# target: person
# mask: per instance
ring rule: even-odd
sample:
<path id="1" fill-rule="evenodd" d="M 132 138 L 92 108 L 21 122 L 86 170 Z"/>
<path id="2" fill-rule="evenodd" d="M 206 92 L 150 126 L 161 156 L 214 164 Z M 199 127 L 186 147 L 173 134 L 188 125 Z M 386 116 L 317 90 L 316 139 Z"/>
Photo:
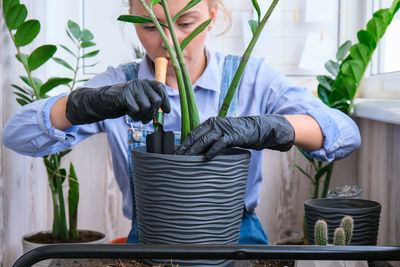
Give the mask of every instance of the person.
<path id="1" fill-rule="evenodd" d="M 344 113 L 326 106 L 305 88 L 292 85 L 281 73 L 265 64 L 264 59 L 250 58 L 226 118 L 216 117 L 232 75 L 241 57 L 211 52 L 205 45 L 208 32 L 214 24 L 222 0 L 207 0 L 199 3 L 180 17 L 175 23 L 177 38 L 181 41 L 200 24 L 208 19 L 212 19 L 209 29 L 199 34 L 185 49 L 183 53 L 193 84 L 199 110 L 201 125 L 190 133 L 178 148 L 176 153 L 191 155 L 203 153 L 208 160 L 224 148 L 233 146 L 249 149 L 252 155 L 245 198 L 245 206 L 239 240 L 239 244 L 268 244 L 267 236 L 253 211 L 258 203 L 262 180 L 261 149 L 289 150 L 294 145 L 301 147 L 308 156 L 323 161 L 343 159 L 360 145 L 360 136 L 356 124 Z M 115 68 L 110 67 L 87 82 L 83 88 L 75 90 L 70 94 L 62 94 L 32 103 L 24 106 L 11 117 L 5 127 L 2 141 L 6 146 L 22 154 L 37 157 L 65 150 L 88 137 L 99 132 L 106 132 L 111 149 L 115 176 L 123 197 L 123 214 L 134 221 L 128 242 L 137 242 L 137 226 L 132 205 L 132 192 L 130 188 L 131 170 L 129 149 L 144 142 L 145 136 L 153 130 L 151 120 L 161 106 L 165 113 L 164 128 L 175 132 L 179 143 L 180 119 L 180 104 L 177 82 L 170 58 L 155 27 L 151 24 L 135 24 L 136 32 L 146 52 L 145 58 L 138 64 L 125 64 Z M 161 56 L 168 59 L 166 86 L 154 81 L 154 59 Z M 171 17 L 184 7 L 190 0 L 168 0 Z M 148 16 L 138 0 L 130 0 L 130 13 L 140 16 Z M 156 18 L 165 22 L 165 17 L 160 4 L 153 7 Z M 167 37 L 171 41 L 170 32 L 165 30 Z"/>

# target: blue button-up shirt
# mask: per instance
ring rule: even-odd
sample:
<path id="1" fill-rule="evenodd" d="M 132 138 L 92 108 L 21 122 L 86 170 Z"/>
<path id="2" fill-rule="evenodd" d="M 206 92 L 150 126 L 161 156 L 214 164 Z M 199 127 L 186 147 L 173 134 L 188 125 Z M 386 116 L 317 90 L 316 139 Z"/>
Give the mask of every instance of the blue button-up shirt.
<path id="1" fill-rule="evenodd" d="M 321 127 L 324 137 L 323 147 L 315 151 L 305 151 L 308 155 L 318 160 L 327 161 L 337 160 L 345 157 L 360 145 L 360 136 L 356 124 L 346 115 L 338 110 L 329 108 L 305 88 L 292 85 L 280 72 L 266 65 L 263 59 L 250 58 L 238 88 L 237 114 L 243 116 L 263 114 L 307 114 L 313 117 Z M 50 121 L 50 111 L 53 105 L 58 99 L 66 94 L 61 95 L 38 101 L 24 106 L 13 115 L 6 125 L 3 136 L 3 143 L 8 147 L 21 154 L 37 157 L 48 154 L 52 154 L 67 149 L 95 133 L 106 132 L 111 150 L 113 161 L 113 166 L 116 179 L 123 196 L 123 213 L 127 218 L 131 218 L 132 210 L 131 192 L 129 187 L 128 168 L 128 155 L 127 146 L 129 126 L 126 122 L 124 117 L 109 119 L 95 123 L 84 125 L 75 125 L 63 132 L 53 127 Z M 198 104 L 199 114 L 201 122 L 212 116 L 217 116 L 218 112 L 221 80 L 225 56 L 221 54 L 207 51 L 207 67 L 194 85 L 195 95 Z M 257 207 L 262 179 L 262 158 L 261 151 L 252 151 L 252 156 L 245 199 L 246 208 L 250 210 Z M 165 115 L 165 130 L 180 131 L 181 122 L 179 94 L 176 90 L 166 87 L 172 109 L 170 113 Z M 104 72 L 97 75 L 85 84 L 86 87 L 97 87 L 125 82 L 126 78 L 120 67 L 115 68 L 110 67 Z M 138 78 L 154 80 L 154 71 L 144 59 L 140 64 Z M 151 123 L 142 126 L 139 122 L 133 126 L 144 129 L 153 129 Z"/>

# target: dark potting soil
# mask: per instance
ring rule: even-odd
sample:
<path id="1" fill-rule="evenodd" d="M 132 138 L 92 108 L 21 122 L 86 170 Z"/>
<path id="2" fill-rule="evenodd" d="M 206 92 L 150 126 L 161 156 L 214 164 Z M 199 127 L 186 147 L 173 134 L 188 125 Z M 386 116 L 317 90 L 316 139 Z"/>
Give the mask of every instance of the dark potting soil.
<path id="1" fill-rule="evenodd" d="M 141 263 L 140 261 L 125 259 L 59 259 L 54 259 L 48 267 L 86 267 L 92 266 L 101 267 L 149 267 L 149 265 Z M 253 261 L 236 261 L 234 267 L 286 267 L 294 267 L 294 261 L 284 260 L 255 260 Z M 178 265 L 174 265 L 173 262 L 160 265 L 155 265 L 151 267 L 179 267 Z"/>
<path id="2" fill-rule="evenodd" d="M 91 242 L 103 238 L 103 236 L 95 232 L 91 231 L 83 231 L 79 230 L 79 238 L 77 239 L 70 239 L 66 241 L 64 241 L 58 238 L 53 237 L 51 233 L 44 233 L 42 232 L 29 237 L 24 239 L 30 242 L 42 244 L 46 244 L 65 243 L 76 243 Z"/>

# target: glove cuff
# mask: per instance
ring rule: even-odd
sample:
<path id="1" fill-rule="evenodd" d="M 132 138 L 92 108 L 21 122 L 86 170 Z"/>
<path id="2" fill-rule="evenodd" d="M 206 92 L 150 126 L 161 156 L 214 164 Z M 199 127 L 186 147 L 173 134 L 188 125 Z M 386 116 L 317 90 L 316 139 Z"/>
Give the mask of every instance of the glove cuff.
<path id="1" fill-rule="evenodd" d="M 260 116 L 260 125 L 262 125 L 262 128 L 269 129 L 268 134 L 264 135 L 262 139 L 261 149 L 264 148 L 281 151 L 289 151 L 294 144 L 295 136 L 295 131 L 293 127 L 287 119 L 283 115 L 275 114 L 265 115 Z"/>
<path id="2" fill-rule="evenodd" d="M 96 103 L 96 93 L 93 88 L 81 88 L 71 92 L 68 98 L 66 105 L 66 117 L 73 125 L 86 124 L 94 122 L 101 120 L 98 116 L 92 116 L 97 113 L 90 110 L 94 109 L 90 103 Z"/>

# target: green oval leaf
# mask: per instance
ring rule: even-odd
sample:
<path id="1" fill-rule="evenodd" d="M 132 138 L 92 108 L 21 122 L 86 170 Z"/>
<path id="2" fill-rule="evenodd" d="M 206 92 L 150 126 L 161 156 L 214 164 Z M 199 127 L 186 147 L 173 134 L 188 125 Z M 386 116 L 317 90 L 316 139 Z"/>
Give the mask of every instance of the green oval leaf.
<path id="1" fill-rule="evenodd" d="M 252 0 L 252 3 L 256 11 L 258 18 L 258 23 L 260 23 L 261 17 L 261 13 L 259 5 L 257 1 L 258 0 Z"/>
<path id="2" fill-rule="evenodd" d="M 87 58 L 92 57 L 98 54 L 99 52 L 99 50 L 95 50 L 95 51 L 90 52 L 83 55 L 81 58 Z"/>
<path id="3" fill-rule="evenodd" d="M 346 55 L 347 55 L 352 44 L 353 43 L 349 40 L 348 40 L 339 47 L 337 52 L 336 55 L 336 59 L 339 61 L 343 61 Z"/>
<path id="4" fill-rule="evenodd" d="M 28 59 L 28 67 L 30 71 L 32 71 L 36 69 L 42 65 L 47 61 L 53 56 L 57 49 L 57 47 L 53 45 L 43 45 L 34 50 L 30 55 Z"/>
<path id="5" fill-rule="evenodd" d="M 317 78 L 318 82 L 329 91 L 332 91 L 332 87 L 331 87 L 334 82 L 334 80 L 328 76 L 318 75 Z"/>
<path id="6" fill-rule="evenodd" d="M 209 19 L 201 24 L 182 41 L 180 47 L 181 45 L 181 50 L 183 51 L 186 46 L 199 34 L 211 23 L 212 19 Z"/>
<path id="7" fill-rule="evenodd" d="M 17 90 L 26 95 L 32 96 L 33 91 L 32 93 L 32 91 L 27 91 L 31 89 L 25 89 L 15 84 L 10 85 L 15 88 Z"/>
<path id="8" fill-rule="evenodd" d="M 330 91 L 324 86 L 320 84 L 318 86 L 318 95 L 319 99 L 321 99 L 325 104 L 329 106 L 329 97 Z"/>
<path id="9" fill-rule="evenodd" d="M 157 4 L 160 3 L 161 0 L 151 0 L 150 4 L 151 4 L 152 7 Z"/>
<path id="10" fill-rule="evenodd" d="M 20 1 L 18 0 L 3 0 L 3 12 L 6 16 L 7 18 L 9 10 L 15 5 L 20 4 Z"/>
<path id="11" fill-rule="evenodd" d="M 92 33 L 88 30 L 87 29 L 83 29 L 80 34 L 80 39 L 82 42 L 86 42 L 91 41 L 94 37 Z"/>
<path id="12" fill-rule="evenodd" d="M 16 98 L 16 101 L 22 106 L 27 105 L 25 104 L 29 104 L 29 102 L 24 99 L 18 98 Z"/>
<path id="13" fill-rule="evenodd" d="M 13 93 L 18 96 L 22 99 L 24 99 L 29 102 L 32 102 L 32 98 L 31 100 L 30 95 L 21 93 L 19 92 L 14 91 Z"/>
<path id="14" fill-rule="evenodd" d="M 24 46 L 32 42 L 36 37 L 40 31 L 40 24 L 38 20 L 28 20 L 23 23 L 19 26 L 15 35 L 14 34 L 15 41 L 18 46 Z"/>
<path id="15" fill-rule="evenodd" d="M 329 106 L 332 107 L 335 102 L 344 100 L 345 101 L 350 98 L 349 97 L 348 92 L 346 88 L 346 85 L 343 81 L 338 81 L 341 80 L 341 77 L 336 80 L 335 79 L 334 89 L 330 94 L 328 98 L 329 98 Z M 347 86 L 351 86 L 352 85 L 347 85 Z"/>
<path id="16" fill-rule="evenodd" d="M 66 51 L 75 57 L 78 57 L 74 54 L 76 53 L 73 53 L 70 49 L 63 45 L 60 45 L 60 47 L 61 47 Z"/>
<path id="17" fill-rule="evenodd" d="M 358 83 L 351 77 L 345 76 L 341 76 L 335 80 L 334 86 L 334 90 L 330 96 L 330 101 L 332 103 L 337 101 L 333 101 L 332 102 L 331 97 L 336 95 L 334 94 L 336 93 L 342 97 L 339 98 L 344 98 L 347 100 L 353 99 L 357 89 Z"/>
<path id="18" fill-rule="evenodd" d="M 371 33 L 368 31 L 364 30 L 360 30 L 357 34 L 357 35 L 359 42 L 365 45 L 371 49 L 373 51 L 374 51 L 377 45 L 377 40 L 375 36 Z"/>
<path id="19" fill-rule="evenodd" d="M 152 20 L 150 18 L 146 17 L 129 15 L 122 15 L 118 17 L 118 20 L 121 21 L 133 23 L 142 24 L 154 24 Z M 165 24 L 161 22 L 159 22 L 162 27 L 168 28 L 169 27 Z"/>
<path id="20" fill-rule="evenodd" d="M 74 71 L 73 67 L 69 65 L 66 61 L 60 58 L 53 57 L 53 60 L 57 63 L 64 66 L 65 67 L 73 71 Z"/>
<path id="21" fill-rule="evenodd" d="M 365 67 L 365 66 L 361 61 L 353 59 L 354 60 L 348 60 L 342 64 L 341 69 L 342 72 L 349 74 L 352 79 L 357 83 L 359 83 L 361 80 L 364 73 Z"/>
<path id="22" fill-rule="evenodd" d="M 73 80 L 69 78 L 53 77 L 52 77 L 41 86 L 40 92 L 40 96 L 43 96 L 52 89 L 60 85 L 68 84 L 68 83 L 72 81 Z"/>
<path id="23" fill-rule="evenodd" d="M 373 17 L 367 24 L 367 31 L 371 33 L 379 39 L 383 36 L 386 30 L 387 26 L 382 19 L 375 17 Z"/>
<path id="24" fill-rule="evenodd" d="M 71 20 L 68 20 L 68 21 L 67 25 L 69 30 L 76 39 L 79 39 L 81 34 L 80 28 L 79 25 Z"/>
<path id="25" fill-rule="evenodd" d="M 340 65 L 338 63 L 331 60 L 330 60 L 326 62 L 324 66 L 325 66 L 326 70 L 332 74 L 332 75 L 336 77 L 338 74 L 340 67 Z"/>
<path id="26" fill-rule="evenodd" d="M 91 47 L 96 45 L 96 43 L 92 42 L 91 42 L 85 41 L 87 42 L 82 42 L 81 45 L 82 49 L 83 48 Z"/>
<path id="27" fill-rule="evenodd" d="M 25 20 L 27 16 L 28 12 L 26 7 L 23 5 L 17 4 L 10 8 L 10 9 L 6 17 L 6 23 L 9 29 L 17 29 Z"/>
<path id="28" fill-rule="evenodd" d="M 391 21 L 393 16 L 389 9 L 383 9 L 376 11 L 372 16 L 380 19 L 387 25 L 389 25 Z"/>
<path id="29" fill-rule="evenodd" d="M 353 45 L 350 49 L 350 55 L 352 59 L 359 60 L 364 64 L 366 65 L 369 63 L 372 53 L 371 51 L 366 45 L 358 43 L 360 44 L 358 44 Z"/>
<path id="30" fill-rule="evenodd" d="M 174 22 L 183 14 L 190 9 L 196 5 L 203 0 L 192 0 L 183 8 L 173 17 L 172 21 Z"/>
<path id="31" fill-rule="evenodd" d="M 252 32 L 253 36 L 258 26 L 258 22 L 254 20 L 249 20 L 248 23 Z"/>

